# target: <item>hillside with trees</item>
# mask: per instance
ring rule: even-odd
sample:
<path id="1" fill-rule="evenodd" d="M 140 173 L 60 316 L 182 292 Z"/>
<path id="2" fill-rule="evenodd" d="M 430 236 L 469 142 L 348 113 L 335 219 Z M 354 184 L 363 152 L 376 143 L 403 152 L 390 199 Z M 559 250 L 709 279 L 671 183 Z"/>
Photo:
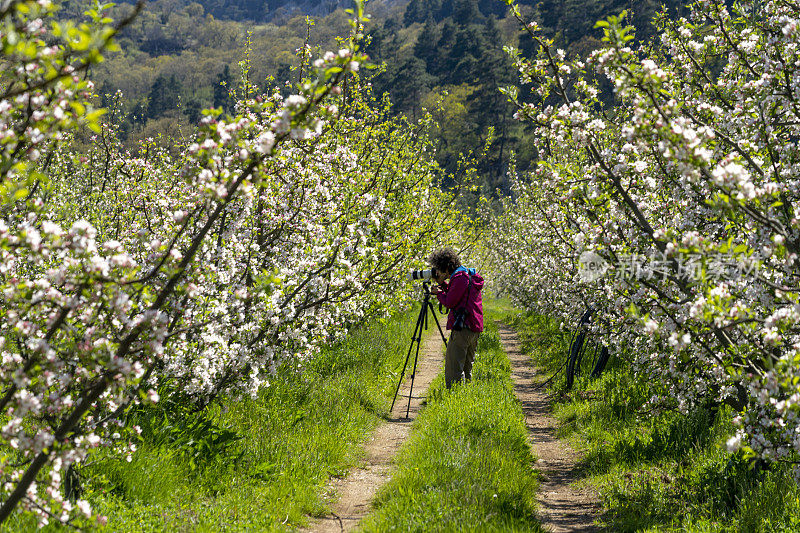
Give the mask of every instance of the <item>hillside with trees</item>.
<path id="1" fill-rule="evenodd" d="M 247 59 L 247 82 L 260 86 L 298 80 L 302 74 L 302 47 L 333 49 L 347 25 L 346 2 L 254 2 L 243 0 L 190 2 L 183 0 L 160 0 L 147 4 L 134 23 L 124 29 L 119 39 L 121 51 L 109 54 L 108 60 L 92 68 L 102 105 L 112 108 L 123 139 L 132 150 L 142 139 L 187 134 L 198 122 L 203 108 L 218 108 L 230 113 L 242 80 L 242 61 Z M 388 93 L 395 113 L 402 113 L 414 120 L 429 112 L 437 123 L 432 133 L 437 145 L 437 160 L 446 173 L 460 173 L 459 160 L 474 157 L 482 192 L 492 194 L 496 188 L 507 189 L 506 173 L 513 153 L 518 167 L 524 169 L 536 155 L 525 140 L 530 131 L 513 119 L 513 108 L 498 88 L 513 83 L 516 73 L 502 46 L 520 46 L 524 55 L 533 53 L 528 40 L 521 40 L 517 22 L 507 16 L 507 4 L 499 0 L 375 0 L 369 3 L 368 42 L 366 50 L 374 63 L 386 66 L 366 73 L 378 94 Z M 633 13 L 640 40 L 653 36 L 649 21 L 659 7 L 651 0 L 595 2 L 558 2 L 544 0 L 521 5 L 527 16 L 538 21 L 545 32 L 570 54 L 585 55 L 599 46 L 594 21 L 623 9 Z M 80 4 L 72 0 L 64 12 L 77 13 Z M 118 16 L 130 8 L 126 3 L 114 8 Z M 674 8 L 680 3 L 673 0 L 667 4 Z"/>

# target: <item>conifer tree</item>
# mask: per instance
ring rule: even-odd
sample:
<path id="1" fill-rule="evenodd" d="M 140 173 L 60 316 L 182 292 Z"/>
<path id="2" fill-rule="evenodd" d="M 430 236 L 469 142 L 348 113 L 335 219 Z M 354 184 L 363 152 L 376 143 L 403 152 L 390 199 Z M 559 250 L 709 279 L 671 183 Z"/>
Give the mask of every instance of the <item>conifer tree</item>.
<path id="1" fill-rule="evenodd" d="M 393 99 L 398 106 L 400 110 L 404 111 L 415 121 L 420 115 L 421 108 L 420 104 L 423 96 L 436 80 L 425 71 L 425 64 L 420 58 L 412 57 L 403 65 L 398 74 L 394 88 Z"/>
<path id="2" fill-rule="evenodd" d="M 427 72 L 432 73 L 437 72 L 438 65 L 437 64 L 438 57 L 437 50 L 430 44 L 439 42 L 442 34 L 438 26 L 434 21 L 432 17 L 428 17 L 426 23 L 418 37 L 414 47 L 414 56 L 425 62 Z"/>
<path id="3" fill-rule="evenodd" d="M 160 74 L 156 79 L 151 88 L 148 98 L 147 116 L 150 118 L 156 118 L 177 107 L 179 98 L 183 88 L 181 82 L 173 75 L 168 78 Z"/>

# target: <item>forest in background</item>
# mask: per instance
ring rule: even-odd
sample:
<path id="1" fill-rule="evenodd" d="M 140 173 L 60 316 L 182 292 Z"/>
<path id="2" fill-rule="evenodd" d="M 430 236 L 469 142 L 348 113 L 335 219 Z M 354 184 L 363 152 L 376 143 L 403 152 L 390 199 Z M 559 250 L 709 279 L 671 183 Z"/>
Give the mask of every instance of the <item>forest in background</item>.
<path id="1" fill-rule="evenodd" d="M 146 137 L 166 142 L 188 134 L 201 117 L 202 109 L 214 107 L 231 113 L 242 75 L 241 62 L 248 56 L 248 81 L 263 88 L 272 85 L 282 87 L 299 79 L 300 51 L 306 43 L 314 49 L 337 50 L 336 36 L 347 33 L 346 1 L 231 0 L 158 0 L 148 3 L 133 24 L 125 28 L 119 40 L 121 49 L 91 71 L 102 105 L 109 108 L 127 146 L 134 151 Z M 479 195 L 492 196 L 497 188 L 508 192 L 506 173 L 513 153 L 518 168 L 525 170 L 536 156 L 524 125 L 512 119 L 514 109 L 498 88 L 515 83 L 516 73 L 503 45 L 521 46 L 523 56 L 534 54 L 530 40 L 522 39 L 518 23 L 507 15 L 507 4 L 501 0 L 372 0 L 367 7 L 372 17 L 368 30 L 369 42 L 366 51 L 381 68 L 367 72 L 377 94 L 388 93 L 395 111 L 416 120 L 428 111 L 434 116 L 438 163 L 448 175 L 459 171 L 459 161 L 472 153 L 479 178 Z M 652 37 L 650 21 L 661 5 L 653 0 L 594 0 L 590 1 L 530 0 L 521 3 L 525 14 L 540 25 L 568 53 L 584 56 L 600 45 L 594 23 L 605 16 L 627 9 L 640 40 Z M 70 0 L 63 11 L 66 16 L 78 16 L 83 8 L 80 1 Z M 130 9 L 129 3 L 116 6 L 117 16 Z M 668 0 L 667 9 L 678 9 L 683 2 Z"/>

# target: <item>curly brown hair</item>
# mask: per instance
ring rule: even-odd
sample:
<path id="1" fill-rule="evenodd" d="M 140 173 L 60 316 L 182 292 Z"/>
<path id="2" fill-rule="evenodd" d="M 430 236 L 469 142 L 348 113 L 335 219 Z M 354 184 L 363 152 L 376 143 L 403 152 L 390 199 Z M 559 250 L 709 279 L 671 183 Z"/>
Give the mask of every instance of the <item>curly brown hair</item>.
<path id="1" fill-rule="evenodd" d="M 432 253 L 427 262 L 436 270 L 440 272 L 444 272 L 449 275 L 453 273 L 457 268 L 461 266 L 461 261 L 456 251 L 451 247 L 446 247 Z"/>

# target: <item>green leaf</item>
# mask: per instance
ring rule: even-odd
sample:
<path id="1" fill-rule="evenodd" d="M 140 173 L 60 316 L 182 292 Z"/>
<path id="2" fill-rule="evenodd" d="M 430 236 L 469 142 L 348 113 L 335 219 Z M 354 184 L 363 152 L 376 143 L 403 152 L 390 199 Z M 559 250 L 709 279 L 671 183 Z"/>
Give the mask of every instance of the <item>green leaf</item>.
<path id="1" fill-rule="evenodd" d="M 71 107 L 75 110 L 75 112 L 79 117 L 84 115 L 86 111 L 85 107 L 82 103 L 75 101 L 71 102 L 70 103 Z"/>

